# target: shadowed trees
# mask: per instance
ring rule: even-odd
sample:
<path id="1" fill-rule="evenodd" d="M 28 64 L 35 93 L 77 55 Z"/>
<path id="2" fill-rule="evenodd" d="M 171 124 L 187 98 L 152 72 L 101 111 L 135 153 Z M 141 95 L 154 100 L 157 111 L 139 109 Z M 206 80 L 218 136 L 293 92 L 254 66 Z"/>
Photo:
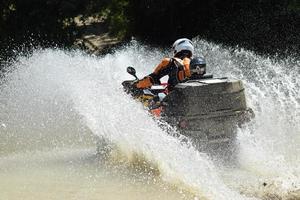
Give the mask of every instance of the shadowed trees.
<path id="1" fill-rule="evenodd" d="M 0 59 L 11 55 L 9 49 L 20 44 L 32 43 L 31 39 L 43 46 L 58 44 L 65 46 L 72 45 L 74 41 L 80 34 L 81 29 L 76 26 L 74 18 L 79 16 L 83 18 L 90 16 L 97 16 L 104 20 L 110 33 L 122 38 L 128 38 L 134 36 L 150 43 L 162 45 L 169 44 L 179 37 L 187 37 L 191 38 L 198 35 L 206 39 L 230 45 L 238 45 L 264 53 L 275 53 L 280 52 L 287 55 L 291 52 L 300 53 L 300 0 L 253 0 L 249 1 L 237 0 L 187 0 L 183 1 L 177 0 L 61 0 L 2 0 L 0 4 Z"/>
<path id="2" fill-rule="evenodd" d="M 133 33 L 149 41 L 160 43 L 170 43 L 180 36 L 193 37 L 199 35 L 209 40 L 231 45 L 238 45 L 264 53 L 275 53 L 279 52 L 284 53 L 295 52 L 300 53 L 300 0 L 253 0 L 249 1 L 235 0 L 212 0 L 208 1 L 202 0 L 188 0 L 184 1 L 174 0 L 149 0 L 145 1 L 133 0 L 129 0 L 131 4 L 131 9 Z"/>

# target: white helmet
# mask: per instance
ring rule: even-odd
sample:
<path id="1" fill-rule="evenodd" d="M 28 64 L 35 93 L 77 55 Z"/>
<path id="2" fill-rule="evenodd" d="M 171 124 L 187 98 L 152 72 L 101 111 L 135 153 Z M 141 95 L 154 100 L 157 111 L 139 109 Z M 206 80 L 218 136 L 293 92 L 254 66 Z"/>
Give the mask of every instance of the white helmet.
<path id="1" fill-rule="evenodd" d="M 176 40 L 172 46 L 172 49 L 175 57 L 179 52 L 183 52 L 186 51 L 190 53 L 190 58 L 193 55 L 194 51 L 194 49 L 192 41 L 186 38 L 183 38 Z"/>

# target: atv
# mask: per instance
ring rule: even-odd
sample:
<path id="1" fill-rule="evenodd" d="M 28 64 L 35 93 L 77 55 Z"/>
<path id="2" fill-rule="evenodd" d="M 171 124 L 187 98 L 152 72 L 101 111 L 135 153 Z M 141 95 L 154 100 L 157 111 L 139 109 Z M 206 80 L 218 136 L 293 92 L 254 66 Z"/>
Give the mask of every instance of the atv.
<path id="1" fill-rule="evenodd" d="M 245 90 L 242 81 L 230 79 L 226 77 L 218 78 L 214 78 L 213 75 L 204 75 L 195 79 L 190 79 L 178 84 L 170 91 L 168 91 L 168 85 L 164 83 L 160 85 L 154 85 L 150 88 L 144 89 L 135 88 L 135 83 L 139 80 L 136 75 L 136 70 L 132 67 L 128 67 L 127 72 L 136 78 L 133 80 L 127 80 L 122 83 L 125 92 L 132 95 L 134 99 L 136 99 L 143 103 L 146 109 L 156 117 L 162 118 L 165 121 L 178 129 L 181 134 L 190 138 L 194 145 L 199 149 L 207 148 L 207 145 L 214 146 L 227 145 L 232 144 L 235 140 L 237 129 L 254 116 L 252 109 L 247 107 L 245 95 Z"/>

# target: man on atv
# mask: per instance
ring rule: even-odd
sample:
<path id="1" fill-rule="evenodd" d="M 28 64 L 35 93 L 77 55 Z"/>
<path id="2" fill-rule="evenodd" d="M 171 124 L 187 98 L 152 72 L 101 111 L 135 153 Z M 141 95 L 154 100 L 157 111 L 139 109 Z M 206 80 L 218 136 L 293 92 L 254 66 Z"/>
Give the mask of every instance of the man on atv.
<path id="1" fill-rule="evenodd" d="M 154 72 L 145 77 L 141 80 L 136 83 L 136 88 L 148 88 L 155 84 L 161 84 L 160 79 L 167 75 L 169 76 L 168 83 L 168 88 L 170 92 L 176 84 L 183 81 L 191 76 L 190 70 L 190 66 L 191 58 L 194 52 L 194 47 L 191 41 L 185 38 L 182 38 L 175 41 L 172 47 L 174 53 L 174 57 L 170 58 L 164 58 L 159 65 L 155 68 Z"/>

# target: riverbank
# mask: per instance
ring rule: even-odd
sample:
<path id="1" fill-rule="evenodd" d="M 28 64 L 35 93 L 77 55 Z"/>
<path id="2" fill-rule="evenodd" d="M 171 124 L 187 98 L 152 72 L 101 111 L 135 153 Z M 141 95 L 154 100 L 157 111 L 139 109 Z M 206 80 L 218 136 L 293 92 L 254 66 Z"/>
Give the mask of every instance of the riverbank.
<path id="1" fill-rule="evenodd" d="M 103 19 L 92 18 L 92 17 L 85 20 L 86 21 L 81 21 L 79 17 L 75 18 L 75 22 L 80 33 L 78 37 L 78 38 L 75 39 L 74 46 L 75 48 L 79 48 L 89 53 L 96 55 L 101 55 L 105 54 L 109 52 L 114 48 L 120 45 L 125 41 L 123 40 L 110 34 L 109 30 L 108 25 Z"/>
<path id="2" fill-rule="evenodd" d="M 49 48 L 54 47 L 72 49 L 81 49 L 89 54 L 98 55 L 103 55 L 112 52 L 112 50 L 124 44 L 127 40 L 123 38 L 119 38 L 115 36 L 110 33 L 109 26 L 106 21 L 102 18 L 89 17 L 89 18 L 82 20 L 79 16 L 74 18 L 75 25 L 74 31 L 75 35 L 71 42 L 67 43 L 63 42 L 60 43 L 55 41 L 47 40 L 40 38 L 33 37 L 23 41 L 15 41 L 12 39 L 8 41 L 0 41 L 0 46 L 4 46 L 0 51 L 0 79 L 6 72 L 6 66 L 8 66 L 19 56 L 24 54 L 27 55 L 31 53 L 34 49 L 39 48 Z M 1 42 L 5 42 L 6 44 L 1 44 Z"/>

